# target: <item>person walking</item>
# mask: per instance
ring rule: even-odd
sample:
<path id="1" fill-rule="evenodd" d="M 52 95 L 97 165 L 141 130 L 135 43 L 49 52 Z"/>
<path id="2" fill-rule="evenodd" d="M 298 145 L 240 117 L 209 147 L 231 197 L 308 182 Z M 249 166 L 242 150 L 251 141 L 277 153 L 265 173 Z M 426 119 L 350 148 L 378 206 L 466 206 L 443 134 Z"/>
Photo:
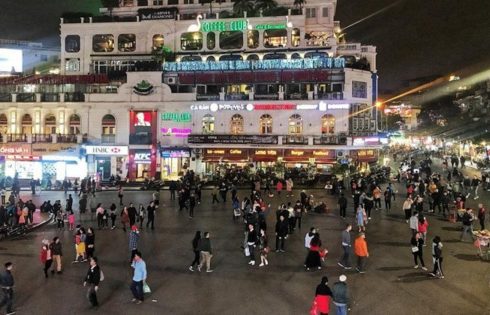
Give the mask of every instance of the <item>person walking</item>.
<path id="1" fill-rule="evenodd" d="M 347 305 L 349 302 L 349 295 L 348 288 L 346 282 L 347 278 L 344 274 L 339 276 L 339 281 L 333 284 L 332 293 L 333 303 L 335 304 L 336 308 L 336 314 L 339 315 L 347 315 Z"/>
<path id="2" fill-rule="evenodd" d="M 98 229 L 102 229 L 104 223 L 103 222 L 104 208 L 102 207 L 102 203 L 98 203 L 96 209 L 96 215 L 97 219 Z"/>
<path id="3" fill-rule="evenodd" d="M 101 272 L 97 262 L 97 257 L 90 257 L 90 266 L 87 273 L 83 284 L 85 288 L 88 284 L 87 296 L 93 308 L 97 308 L 99 305 L 97 297 L 97 293 L 100 281 L 101 281 Z"/>
<path id="4" fill-rule="evenodd" d="M 127 207 L 124 207 L 121 213 L 121 222 L 123 226 L 123 232 L 126 232 L 126 225 L 129 225 L 130 221 Z"/>
<path id="5" fill-rule="evenodd" d="M 352 225 L 347 223 L 346 227 L 342 233 L 341 243 L 343 250 L 343 254 L 340 261 L 338 263 L 339 266 L 347 270 L 352 268 L 350 262 L 350 254 L 352 245 L 351 242 L 351 237 L 350 232 L 352 229 Z"/>
<path id="6" fill-rule="evenodd" d="M 332 298 L 333 294 L 331 290 L 328 285 L 328 277 L 324 276 L 319 284 L 316 288 L 314 302 L 313 301 L 314 306 L 311 308 L 315 309 L 315 314 L 324 315 L 328 315 L 330 311 L 330 299 Z"/>
<path id="7" fill-rule="evenodd" d="M 357 209 L 356 216 L 356 220 L 358 227 L 358 232 L 364 232 L 365 230 L 365 225 L 367 222 L 367 216 L 365 211 L 362 205 L 360 204 Z"/>
<path id="8" fill-rule="evenodd" d="M 189 270 L 193 272 L 194 270 L 194 266 L 196 266 L 199 264 L 200 256 L 200 252 L 198 248 L 199 242 L 201 238 L 201 233 L 200 231 L 196 231 L 196 233 L 192 241 L 192 246 L 194 254 L 194 259 L 191 264 L 189 268 Z"/>
<path id="9" fill-rule="evenodd" d="M 409 195 L 405 201 L 404 202 L 402 207 L 403 209 L 404 210 L 406 223 L 408 223 L 411 216 L 411 210 L 413 202 L 413 201 Z"/>
<path id="10" fill-rule="evenodd" d="M 480 224 L 481 230 L 484 230 L 485 228 L 485 223 L 486 209 L 484 208 L 482 203 L 479 203 L 478 206 L 478 212 L 477 216 Z"/>
<path id="11" fill-rule="evenodd" d="M 259 267 L 266 265 L 268 265 L 268 260 L 267 258 L 269 251 L 268 243 L 268 239 L 265 230 L 262 228 L 261 230 L 260 228 L 259 244 L 261 263 L 260 262 Z"/>
<path id="12" fill-rule="evenodd" d="M 111 229 L 115 229 L 116 227 L 115 223 L 116 221 L 117 216 L 116 211 L 117 209 L 115 204 L 113 202 L 110 208 L 111 227 Z"/>
<path id="13" fill-rule="evenodd" d="M 255 265 L 255 248 L 256 244 L 258 241 L 257 234 L 256 232 L 253 224 L 248 224 L 247 237 L 247 246 L 249 253 L 249 264 L 253 266 Z"/>
<path id="14" fill-rule="evenodd" d="M 95 247 L 95 234 L 92 227 L 90 227 L 87 229 L 87 233 L 85 242 L 86 244 L 86 248 L 87 258 L 94 257 Z"/>
<path id="15" fill-rule="evenodd" d="M 48 278 L 48 271 L 51 267 L 53 261 L 52 258 L 52 252 L 51 250 L 49 241 L 46 239 L 42 241 L 42 247 L 40 255 L 40 260 L 44 267 L 43 268 L 45 278 Z"/>
<path id="16" fill-rule="evenodd" d="M 189 199 L 189 217 L 191 220 L 194 216 L 194 209 L 196 205 L 196 197 L 194 193 L 191 193 Z"/>
<path id="17" fill-rule="evenodd" d="M 418 233 L 420 233 L 423 239 L 424 243 L 426 242 L 426 238 L 429 224 L 427 219 L 421 212 L 418 217 Z"/>
<path id="18" fill-rule="evenodd" d="M 340 211 L 340 217 L 344 219 L 346 218 L 346 211 L 348 202 L 346 197 L 345 197 L 343 193 L 342 192 L 338 200 L 338 203 Z"/>
<path id="19" fill-rule="evenodd" d="M 360 233 L 358 237 L 356 239 L 354 243 L 354 250 L 357 257 L 357 266 L 356 270 L 360 273 L 365 273 L 365 270 L 366 260 L 369 256 L 368 248 L 367 247 L 367 243 L 365 239 L 365 233 Z"/>
<path id="20" fill-rule="evenodd" d="M 129 224 L 130 227 L 134 225 L 135 225 L 137 217 L 137 211 L 133 204 L 134 203 L 130 203 L 129 207 L 126 209 L 128 210 Z"/>
<path id="21" fill-rule="evenodd" d="M 134 275 L 133 273 L 132 283 L 130 287 L 133 297 L 132 302 L 137 304 L 141 304 L 144 300 L 144 296 L 143 287 L 145 280 L 146 282 L 147 274 L 146 264 L 142 257 L 141 253 L 139 251 L 135 251 L 135 253 L 131 267 L 134 269 Z"/>
<path id="22" fill-rule="evenodd" d="M 416 211 L 414 211 L 412 216 L 410 217 L 409 221 L 409 225 L 412 232 L 412 236 L 416 234 L 418 231 L 418 222 L 419 224 L 418 216 L 418 212 Z"/>
<path id="23" fill-rule="evenodd" d="M 288 233 L 288 223 L 283 215 L 280 215 L 279 220 L 276 224 L 275 230 L 276 238 L 276 252 L 284 252 L 284 246 L 286 237 L 287 239 Z"/>
<path id="24" fill-rule="evenodd" d="M 288 178 L 286 181 L 286 185 L 287 197 L 292 197 L 292 191 L 294 184 L 292 178 Z"/>
<path id="25" fill-rule="evenodd" d="M 138 229 L 136 225 L 133 225 L 129 234 L 129 243 L 130 259 L 130 263 L 133 262 L 134 256 L 137 251 L 139 238 L 140 237 Z"/>
<path id="26" fill-rule="evenodd" d="M 385 210 L 390 211 L 391 209 L 391 201 L 393 197 L 393 191 L 391 188 L 391 186 L 388 186 L 385 191 L 384 193 L 385 209 Z"/>
<path id="27" fill-rule="evenodd" d="M 145 217 L 145 207 L 141 204 L 140 203 L 138 210 L 138 219 L 140 223 L 140 230 L 144 229 L 143 228 L 144 221 Z"/>
<path id="28" fill-rule="evenodd" d="M 3 297 L 0 303 L 0 310 L 6 305 L 6 315 L 12 315 L 16 313 L 13 309 L 14 279 L 12 274 L 13 266 L 13 262 L 8 262 L 4 264 L 5 270 L 0 276 L 0 284 L 2 289 Z"/>
<path id="29" fill-rule="evenodd" d="M 462 241 L 466 240 L 465 239 L 466 234 L 468 234 L 473 241 L 473 233 L 472 226 L 474 218 L 474 216 L 472 212 L 472 209 L 468 208 L 466 208 L 466 210 L 462 217 L 463 230 L 462 231 L 460 239 Z"/>
<path id="30" fill-rule="evenodd" d="M 444 277 L 442 269 L 442 260 L 443 262 L 442 251 L 443 245 L 439 236 L 435 236 L 433 240 L 432 246 L 432 250 L 433 264 L 434 265 L 432 273 L 428 274 L 434 277 L 441 279 L 445 278 Z"/>
<path id="31" fill-rule="evenodd" d="M 177 183 L 175 181 L 171 181 L 169 184 L 170 198 L 170 200 L 175 200 L 176 198 L 176 193 L 175 193 L 177 189 Z"/>
<path id="32" fill-rule="evenodd" d="M 124 191 L 122 185 L 120 185 L 118 189 L 118 193 L 119 203 L 120 206 L 123 206 L 123 201 Z"/>
<path id="33" fill-rule="evenodd" d="M 201 256 L 199 265 L 197 267 L 200 272 L 204 264 L 206 264 L 206 272 L 210 273 L 214 271 L 211 268 L 212 249 L 210 237 L 210 233 L 208 232 L 204 232 L 204 238 L 199 239 L 198 248 Z"/>
<path id="34" fill-rule="evenodd" d="M 423 252 L 424 240 L 421 234 L 422 233 L 416 233 L 411 239 L 410 244 L 411 242 L 411 249 L 414 259 L 414 263 L 415 263 L 414 267 L 416 270 L 419 266 L 418 261 L 419 259 L 423 270 L 427 272 L 423 258 Z"/>
<path id="35" fill-rule="evenodd" d="M 316 229 L 315 227 L 311 227 L 309 232 L 307 233 L 306 234 L 304 240 L 304 245 L 307 250 L 311 249 L 310 248 L 311 241 L 317 233 Z"/>
<path id="36" fill-rule="evenodd" d="M 53 268 L 51 271 L 52 274 L 56 273 L 55 272 L 54 266 L 56 265 L 56 272 L 59 274 L 63 273 L 62 272 L 62 245 L 60 240 L 59 237 L 54 237 L 53 240 L 50 245 L 52 255 L 54 263 L 53 264 Z"/>
<path id="37" fill-rule="evenodd" d="M 151 224 L 151 229 L 154 230 L 155 211 L 155 205 L 153 201 L 148 205 L 147 209 L 147 213 L 148 219 L 147 218 L 146 228 L 148 228 Z"/>

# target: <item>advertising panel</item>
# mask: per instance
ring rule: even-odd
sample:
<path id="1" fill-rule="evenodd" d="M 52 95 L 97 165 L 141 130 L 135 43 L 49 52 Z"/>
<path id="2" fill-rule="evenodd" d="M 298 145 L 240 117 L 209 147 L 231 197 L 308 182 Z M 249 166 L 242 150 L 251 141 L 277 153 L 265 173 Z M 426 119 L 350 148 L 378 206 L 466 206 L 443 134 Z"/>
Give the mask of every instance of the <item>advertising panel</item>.
<path id="1" fill-rule="evenodd" d="M 0 48 L 0 72 L 23 72 L 23 54 L 22 50 L 18 49 L 10 49 Z"/>
<path id="2" fill-rule="evenodd" d="M 126 146 L 85 146 L 87 156 L 88 155 L 92 155 L 111 156 L 124 156 L 128 155 L 128 147 Z"/>

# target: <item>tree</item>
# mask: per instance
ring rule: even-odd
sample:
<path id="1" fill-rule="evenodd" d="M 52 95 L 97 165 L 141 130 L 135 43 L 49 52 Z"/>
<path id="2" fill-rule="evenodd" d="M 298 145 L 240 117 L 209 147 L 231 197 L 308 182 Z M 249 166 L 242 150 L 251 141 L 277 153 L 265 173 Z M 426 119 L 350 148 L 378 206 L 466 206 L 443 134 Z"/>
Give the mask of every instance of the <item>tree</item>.
<path id="1" fill-rule="evenodd" d="M 233 8 L 234 14 L 238 17 L 243 17 L 244 13 L 246 11 L 248 16 L 254 16 L 255 11 L 254 6 L 254 2 L 251 0 L 238 0 L 234 3 Z"/>
<path id="2" fill-rule="evenodd" d="M 119 7 L 120 1 L 118 0 L 101 0 L 102 6 L 108 9 L 111 17 L 112 15 L 112 13 L 113 9 Z"/>
<path id="3" fill-rule="evenodd" d="M 210 9 L 209 13 L 212 15 L 213 14 L 212 7 L 213 0 L 199 0 L 199 4 L 200 2 L 203 7 L 205 4 L 209 4 L 209 11 Z"/>
<path id="4" fill-rule="evenodd" d="M 294 0 L 294 5 L 295 7 L 300 9 L 301 10 L 306 2 L 305 0 Z"/>
<path id="5" fill-rule="evenodd" d="M 273 10 L 277 7 L 277 2 L 274 0 L 257 0 L 255 3 L 255 9 L 262 12 L 263 13 L 267 12 L 267 13 L 272 11 Z"/>

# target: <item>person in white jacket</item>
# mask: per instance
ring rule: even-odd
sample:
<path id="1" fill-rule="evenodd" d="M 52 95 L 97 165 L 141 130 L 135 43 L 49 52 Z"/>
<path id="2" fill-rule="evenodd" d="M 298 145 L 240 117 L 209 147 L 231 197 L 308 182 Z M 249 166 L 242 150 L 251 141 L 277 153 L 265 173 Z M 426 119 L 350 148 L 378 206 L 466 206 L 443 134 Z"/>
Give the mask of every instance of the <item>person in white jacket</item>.
<path id="1" fill-rule="evenodd" d="M 417 211 L 414 211 L 413 215 L 410 217 L 409 224 L 410 228 L 412 231 L 413 237 L 418 231 L 418 215 Z"/>
<path id="2" fill-rule="evenodd" d="M 310 249 L 310 245 L 311 241 L 313 238 L 317 233 L 316 229 L 315 227 L 311 227 L 309 232 L 305 235 L 305 242 L 304 244 L 306 249 L 308 250 Z"/>

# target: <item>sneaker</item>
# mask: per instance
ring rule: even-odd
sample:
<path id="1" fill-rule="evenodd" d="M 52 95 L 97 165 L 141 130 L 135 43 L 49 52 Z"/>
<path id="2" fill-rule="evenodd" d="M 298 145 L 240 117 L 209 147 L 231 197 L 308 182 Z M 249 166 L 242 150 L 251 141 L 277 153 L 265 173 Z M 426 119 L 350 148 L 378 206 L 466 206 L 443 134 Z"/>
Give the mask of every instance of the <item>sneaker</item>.
<path id="1" fill-rule="evenodd" d="M 265 265 L 268 265 L 268 260 L 265 260 Z"/>
<path id="2" fill-rule="evenodd" d="M 420 266 L 416 265 L 415 264 L 414 269 L 418 269 L 419 267 Z"/>
<path id="3" fill-rule="evenodd" d="M 422 267 L 422 270 L 427 271 L 428 269 L 426 267 Z"/>
<path id="4" fill-rule="evenodd" d="M 137 301 L 137 300 L 138 299 L 134 298 L 130 301 L 133 303 Z"/>
<path id="5" fill-rule="evenodd" d="M 255 265 L 255 261 L 252 261 L 251 264 L 253 267 Z"/>
<path id="6" fill-rule="evenodd" d="M 343 268 L 345 268 L 345 266 L 339 262 L 338 261 L 338 265 Z"/>
<path id="7" fill-rule="evenodd" d="M 211 273 L 215 270 L 210 270 L 212 269 L 206 271 L 207 273 Z"/>
<path id="8" fill-rule="evenodd" d="M 345 270 L 349 270 L 353 268 L 351 267 L 344 267 Z"/>
<path id="9" fill-rule="evenodd" d="M 430 276 L 435 277 L 437 276 L 435 274 L 431 272 L 432 273 L 429 273 Z"/>
<path id="10" fill-rule="evenodd" d="M 371 217 L 368 217 L 368 220 L 371 220 Z"/>
<path id="11" fill-rule="evenodd" d="M 311 268 L 306 268 L 306 271 L 309 271 L 310 269 Z"/>
<path id="12" fill-rule="evenodd" d="M 318 266 L 317 269 L 320 270 L 323 268 L 320 266 Z"/>
<path id="13" fill-rule="evenodd" d="M 359 271 L 360 274 L 365 274 L 367 272 L 363 271 Z"/>
<path id="14" fill-rule="evenodd" d="M 6 314 L 7 315 L 13 315 L 17 313 L 14 311 Z"/>
<path id="15" fill-rule="evenodd" d="M 445 276 L 441 275 L 437 277 L 440 279 L 444 279 L 444 277 Z"/>
<path id="16" fill-rule="evenodd" d="M 359 268 L 357 267 L 355 268 L 357 272 L 360 272 Z"/>
<path id="17" fill-rule="evenodd" d="M 250 262 L 247 264 L 252 265 L 254 264 L 254 261 L 248 261 Z"/>
<path id="18" fill-rule="evenodd" d="M 285 252 L 285 250 L 280 250 L 280 252 Z"/>
<path id="19" fill-rule="evenodd" d="M 197 268 L 200 273 L 201 271 L 201 266 L 199 265 L 198 264 Z"/>
<path id="20" fill-rule="evenodd" d="M 274 252 L 280 252 L 280 250 L 278 249 Z"/>
<path id="21" fill-rule="evenodd" d="M 194 270 L 192 266 L 190 266 L 189 269 L 192 273 Z"/>
<path id="22" fill-rule="evenodd" d="M 475 200 L 480 198 L 478 197 L 480 196 L 478 196 L 474 197 Z"/>
<path id="23" fill-rule="evenodd" d="M 263 267 L 264 265 L 264 263 L 261 263 L 260 265 L 259 263 L 259 267 Z"/>
<path id="24" fill-rule="evenodd" d="M 143 303 L 143 301 L 139 300 L 137 300 L 136 304 L 138 305 Z"/>

